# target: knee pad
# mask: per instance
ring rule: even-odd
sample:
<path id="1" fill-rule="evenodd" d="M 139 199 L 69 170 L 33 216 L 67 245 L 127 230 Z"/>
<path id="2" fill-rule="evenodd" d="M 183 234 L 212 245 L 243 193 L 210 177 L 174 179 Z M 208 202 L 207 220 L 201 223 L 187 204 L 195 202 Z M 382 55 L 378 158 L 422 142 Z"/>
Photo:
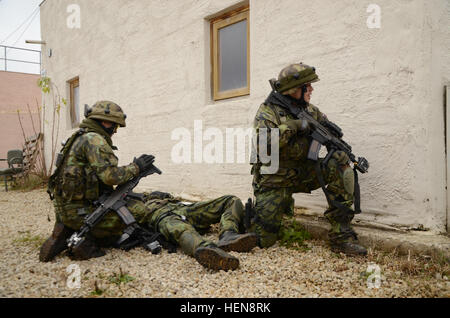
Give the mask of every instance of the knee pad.
<path id="1" fill-rule="evenodd" d="M 245 212 L 244 206 L 242 202 L 239 198 L 233 198 L 231 209 L 232 214 L 236 220 L 240 220 L 244 218 Z"/>
<path id="2" fill-rule="evenodd" d="M 347 167 L 343 172 L 343 183 L 345 191 L 349 194 L 352 195 L 354 194 L 354 189 L 355 181 L 354 174 L 353 170 L 349 167 Z"/>
<path id="3" fill-rule="evenodd" d="M 187 254 L 188 255 L 193 256 L 196 246 L 196 241 L 194 237 L 191 232 L 185 231 L 181 234 L 181 235 L 179 239 L 179 244 L 183 252 Z"/>

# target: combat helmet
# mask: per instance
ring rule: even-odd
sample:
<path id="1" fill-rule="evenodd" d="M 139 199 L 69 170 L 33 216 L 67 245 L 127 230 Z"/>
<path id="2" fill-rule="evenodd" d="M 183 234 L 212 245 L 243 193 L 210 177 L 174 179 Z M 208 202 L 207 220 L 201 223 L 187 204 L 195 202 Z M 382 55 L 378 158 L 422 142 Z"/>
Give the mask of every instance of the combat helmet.
<path id="1" fill-rule="evenodd" d="M 91 107 L 85 104 L 85 117 L 88 118 L 103 120 L 116 123 L 120 125 L 121 127 L 125 127 L 126 125 L 125 121 L 126 117 L 121 107 L 115 103 L 110 101 L 98 101 Z"/>
<path id="2" fill-rule="evenodd" d="M 278 76 L 278 80 L 271 80 L 272 85 L 276 91 L 285 95 L 289 94 L 294 92 L 296 88 L 307 84 L 319 81 L 319 78 L 316 72 L 314 67 L 304 64 L 301 62 L 298 64 L 292 64 L 282 69 Z"/>

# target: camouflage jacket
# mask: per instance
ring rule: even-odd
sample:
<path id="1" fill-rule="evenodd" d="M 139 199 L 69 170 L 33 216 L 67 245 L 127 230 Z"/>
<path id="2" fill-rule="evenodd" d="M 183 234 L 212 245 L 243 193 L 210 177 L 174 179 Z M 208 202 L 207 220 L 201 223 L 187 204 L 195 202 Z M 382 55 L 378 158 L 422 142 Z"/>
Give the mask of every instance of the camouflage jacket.
<path id="1" fill-rule="evenodd" d="M 256 131 L 256 135 L 259 137 L 261 128 L 267 129 L 267 148 L 271 150 L 270 129 L 278 128 L 279 132 L 279 170 L 275 173 L 265 174 L 265 167 L 272 163 L 263 164 L 260 162 L 253 163 L 252 172 L 254 176 L 254 182 L 263 186 L 272 187 L 283 187 L 291 183 L 286 180 L 297 176 L 295 168 L 300 167 L 305 163 L 311 140 L 307 135 L 299 133 L 294 125 L 292 125 L 292 120 L 297 119 L 286 107 L 280 104 L 271 102 L 270 96 L 259 108 L 255 117 L 253 127 Z M 311 104 L 307 104 L 306 109 L 314 118 L 320 122 L 327 117 L 315 106 Z"/>
<path id="2" fill-rule="evenodd" d="M 94 201 L 104 192 L 113 189 L 112 185 L 118 185 L 126 182 L 138 174 L 139 170 L 138 166 L 134 163 L 124 166 L 118 167 L 118 158 L 114 155 L 112 142 L 110 137 L 101 127 L 98 123 L 90 119 L 86 119 L 79 125 L 85 131 L 76 138 L 65 157 L 59 172 L 55 194 L 55 205 L 61 208 L 80 205 L 85 206 Z"/>

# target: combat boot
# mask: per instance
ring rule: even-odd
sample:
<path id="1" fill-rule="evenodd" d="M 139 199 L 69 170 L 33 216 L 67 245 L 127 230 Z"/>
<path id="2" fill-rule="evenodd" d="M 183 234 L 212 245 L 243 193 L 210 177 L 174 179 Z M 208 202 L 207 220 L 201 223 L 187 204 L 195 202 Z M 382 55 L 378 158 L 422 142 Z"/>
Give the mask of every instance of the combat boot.
<path id="1" fill-rule="evenodd" d="M 341 252 L 347 255 L 360 255 L 362 256 L 367 255 L 367 250 L 362 246 L 355 243 L 352 243 L 349 241 L 358 242 L 356 233 L 351 226 L 351 220 L 353 219 L 354 215 L 340 210 L 336 208 L 332 209 L 331 208 L 324 212 L 326 216 L 331 225 L 331 229 L 328 233 L 329 243 L 330 241 L 331 250 L 337 253 Z"/>
<path id="2" fill-rule="evenodd" d="M 239 260 L 235 257 L 227 253 L 221 249 L 215 246 L 211 245 L 204 247 L 199 247 L 195 250 L 194 255 L 195 259 L 203 266 L 210 269 L 217 270 L 225 270 L 225 271 L 238 269 L 239 265 Z"/>
<path id="3" fill-rule="evenodd" d="M 99 245 L 92 238 L 88 237 L 86 237 L 78 246 L 72 249 L 70 257 L 73 260 L 87 260 L 91 258 L 95 258 L 100 257 L 106 255 L 106 253 L 100 249 Z"/>
<path id="4" fill-rule="evenodd" d="M 67 249 L 67 244 L 66 240 L 72 235 L 74 231 L 67 227 L 62 223 L 55 223 L 53 231 L 50 237 L 45 241 L 41 247 L 39 255 L 39 260 L 42 262 L 48 262 L 54 259 L 58 254 Z"/>
<path id="5" fill-rule="evenodd" d="M 334 252 L 339 253 L 341 252 L 347 255 L 354 256 L 363 256 L 367 255 L 367 249 L 364 247 L 355 243 L 345 242 L 338 244 L 331 244 L 331 250 Z"/>
<path id="6" fill-rule="evenodd" d="M 220 235 L 219 240 L 217 246 L 221 249 L 228 252 L 230 251 L 243 252 L 248 252 L 252 250 L 257 244 L 257 235 L 254 233 L 239 234 L 233 231 L 225 231 Z"/>

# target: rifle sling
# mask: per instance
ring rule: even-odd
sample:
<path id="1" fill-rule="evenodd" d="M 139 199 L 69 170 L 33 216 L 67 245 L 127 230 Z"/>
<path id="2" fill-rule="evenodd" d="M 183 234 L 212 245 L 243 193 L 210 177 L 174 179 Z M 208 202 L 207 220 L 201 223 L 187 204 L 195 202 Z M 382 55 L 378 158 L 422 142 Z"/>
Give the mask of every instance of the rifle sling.
<path id="1" fill-rule="evenodd" d="M 358 180 L 358 174 L 356 168 L 354 168 L 355 183 L 354 186 L 354 198 L 355 214 L 359 214 L 361 213 L 360 204 L 360 188 Z"/>

